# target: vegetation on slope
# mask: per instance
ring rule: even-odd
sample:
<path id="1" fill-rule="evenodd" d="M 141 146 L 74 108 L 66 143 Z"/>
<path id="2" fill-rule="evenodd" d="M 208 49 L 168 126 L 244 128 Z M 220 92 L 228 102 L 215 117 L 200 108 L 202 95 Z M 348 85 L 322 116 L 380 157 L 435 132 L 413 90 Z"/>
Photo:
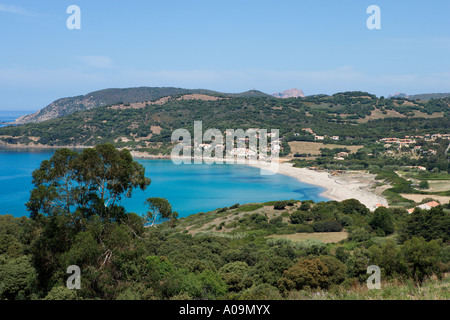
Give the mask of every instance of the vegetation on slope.
<path id="1" fill-rule="evenodd" d="M 138 102 L 153 101 L 163 97 L 198 93 L 221 97 L 246 97 L 269 96 L 259 91 L 253 90 L 236 94 L 222 93 L 204 89 L 187 89 L 168 87 L 136 87 L 138 88 L 112 89 L 105 89 L 78 96 L 59 99 L 34 114 L 23 117 L 18 121 L 19 123 L 40 122 L 54 118 L 65 116 L 80 111 L 89 110 L 101 106 L 119 104 L 128 104 Z"/>
<path id="2" fill-rule="evenodd" d="M 236 97 L 213 101 L 191 100 L 171 100 L 161 105 L 150 104 L 138 109 L 131 108 L 115 109 L 108 106 L 97 107 L 91 110 L 79 112 L 60 118 L 50 120 L 37 124 L 28 124 L 15 127 L 0 128 L 1 141 L 5 144 L 12 145 L 20 143 L 32 146 L 38 144 L 49 146 L 93 146 L 100 143 L 114 143 L 117 147 L 159 149 L 167 152 L 172 132 L 176 129 L 186 128 L 193 134 L 194 121 L 203 121 L 204 130 L 211 128 L 219 129 L 223 132 L 227 129 L 242 129 L 255 128 L 280 130 L 280 137 L 284 137 L 286 142 L 301 139 L 306 140 L 314 138 L 307 135 L 295 136 L 294 133 L 302 133 L 303 128 L 310 127 L 319 135 L 340 136 L 340 144 L 363 144 L 376 141 L 388 134 L 394 137 L 402 137 L 407 134 L 433 133 L 446 130 L 450 125 L 450 104 L 448 99 L 434 100 L 427 102 L 407 102 L 403 99 L 389 99 L 377 98 L 367 93 L 353 92 L 326 96 L 317 96 L 302 98 L 279 99 L 271 97 Z M 357 119 L 368 119 L 374 110 L 395 110 L 402 117 L 371 120 L 366 123 L 357 123 Z M 438 114 L 437 118 L 425 119 L 419 115 Z"/>
<path id="3" fill-rule="evenodd" d="M 95 157 L 110 146 L 99 146 L 77 155 L 68 150 L 58 151 L 50 161 L 45 161 L 33 174 L 35 186 L 30 201 L 31 218 L 0 217 L 0 299 L 337 299 L 448 299 L 448 273 L 450 269 L 450 213 L 441 206 L 428 211 L 419 209 L 409 216 L 404 209 L 379 208 L 373 213 L 356 200 L 321 202 L 287 200 L 256 204 L 234 205 L 180 219 L 166 216 L 168 221 L 146 228 L 146 221 L 154 215 L 165 211 L 166 205 L 151 208 L 146 218 L 127 212 L 120 206 L 120 201 L 106 203 L 100 191 L 102 185 L 118 198 L 139 185 L 130 183 L 143 172 L 127 157 L 127 151 L 121 151 L 108 162 Z M 345 239 L 323 242 L 315 240 L 298 241 L 286 239 L 287 235 L 303 234 L 326 235 L 325 233 L 346 233 Z M 368 265 L 377 265 L 381 268 L 382 290 L 368 291 L 366 285 Z M 66 270 L 72 264 L 81 268 L 81 290 L 66 289 Z M 100 183 L 113 170 L 124 173 L 121 178 L 105 184 Z M 79 161 L 96 164 L 84 173 L 74 169 Z M 67 192 L 57 192 L 59 197 L 55 202 L 53 187 Z M 83 199 L 93 199 L 88 207 Z M 70 184 L 73 179 L 80 183 Z"/>

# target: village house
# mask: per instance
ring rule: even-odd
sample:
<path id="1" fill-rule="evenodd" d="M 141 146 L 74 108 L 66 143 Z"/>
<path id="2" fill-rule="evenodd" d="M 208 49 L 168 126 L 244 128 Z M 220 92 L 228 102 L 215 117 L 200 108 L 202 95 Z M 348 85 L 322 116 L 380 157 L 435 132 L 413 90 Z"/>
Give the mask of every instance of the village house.
<path id="1" fill-rule="evenodd" d="M 426 168 L 422 166 L 407 166 L 407 168 L 413 169 L 417 169 L 422 171 L 426 171 Z"/>
<path id="2" fill-rule="evenodd" d="M 310 133 L 314 135 L 315 134 L 311 128 L 303 128 L 302 130 Z"/>
<path id="3" fill-rule="evenodd" d="M 235 148 L 230 151 L 230 155 L 240 157 L 253 157 L 257 155 L 258 154 L 254 151 L 246 148 Z"/>
<path id="4" fill-rule="evenodd" d="M 340 152 L 335 156 L 339 157 L 343 157 L 342 158 L 350 156 L 349 155 L 349 153 L 347 152 Z"/>
<path id="5" fill-rule="evenodd" d="M 440 206 L 440 204 L 436 201 L 432 201 L 418 206 L 416 208 L 418 208 L 424 210 L 431 210 L 432 208 Z M 409 214 L 412 214 L 414 212 L 415 208 L 413 208 L 407 210 Z"/>

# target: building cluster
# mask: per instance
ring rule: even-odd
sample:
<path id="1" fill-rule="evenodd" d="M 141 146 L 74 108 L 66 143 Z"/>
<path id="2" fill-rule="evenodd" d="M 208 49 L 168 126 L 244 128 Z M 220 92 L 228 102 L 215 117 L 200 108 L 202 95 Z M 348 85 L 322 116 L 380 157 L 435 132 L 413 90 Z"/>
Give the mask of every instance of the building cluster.
<path id="1" fill-rule="evenodd" d="M 248 129 L 245 133 L 246 137 L 233 137 L 233 148 L 229 152 L 230 156 L 242 158 L 252 158 L 267 159 L 271 157 L 267 155 L 269 150 L 272 154 L 280 152 L 283 138 L 277 138 L 279 133 L 267 133 L 265 134 L 267 141 L 267 147 L 265 148 L 261 144 L 262 135 L 260 129 Z M 217 145 L 206 143 L 199 144 L 194 141 L 194 150 L 212 151 L 212 149 L 223 152 L 226 148 L 225 145 L 225 141 L 223 141 L 223 145 Z M 226 131 L 224 136 L 231 136 L 235 134 L 230 131 Z M 248 136 L 254 135 L 257 145 L 252 146 L 256 143 Z"/>
<path id="2" fill-rule="evenodd" d="M 317 135 L 311 128 L 304 128 L 301 130 L 309 133 L 313 135 L 315 140 L 318 141 L 324 140 L 328 138 L 332 139 L 330 140 L 339 141 L 340 139 L 340 137 L 338 136 Z M 293 134 L 296 136 L 300 136 L 302 134 L 298 133 Z"/>
<path id="3" fill-rule="evenodd" d="M 427 134 L 425 135 L 407 136 L 406 135 L 404 139 L 398 138 L 383 138 L 378 141 L 381 142 L 388 144 L 392 144 L 407 145 L 414 144 L 419 140 L 423 140 L 427 142 L 434 142 L 438 139 L 441 139 L 450 140 L 450 134 Z"/>
<path id="4" fill-rule="evenodd" d="M 341 161 L 346 159 L 345 158 L 349 156 L 349 153 L 347 152 L 341 152 L 337 153 L 334 157 L 334 161 L 335 160 Z"/>
<path id="5" fill-rule="evenodd" d="M 418 140 L 423 140 L 426 142 L 434 142 L 438 139 L 450 140 L 450 134 L 425 134 L 427 135 L 406 136 L 402 139 L 403 138 L 383 138 L 378 141 L 379 143 L 383 143 L 385 148 L 387 149 L 395 147 L 399 150 L 404 147 L 411 148 L 417 153 L 432 155 L 436 155 L 437 151 L 433 149 L 422 150 L 422 146 L 415 145 Z"/>

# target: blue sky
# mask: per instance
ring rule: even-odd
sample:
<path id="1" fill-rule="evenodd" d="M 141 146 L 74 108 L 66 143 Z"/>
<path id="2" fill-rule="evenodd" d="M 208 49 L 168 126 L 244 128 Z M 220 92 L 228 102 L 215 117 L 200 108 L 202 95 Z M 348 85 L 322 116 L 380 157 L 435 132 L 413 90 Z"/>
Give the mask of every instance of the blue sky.
<path id="1" fill-rule="evenodd" d="M 187 88 L 203 88 L 226 92 L 240 92 L 255 88 L 269 94 L 296 87 L 302 89 L 306 95 L 358 90 L 365 91 L 381 96 L 399 92 L 413 93 L 450 92 L 450 1 L 398 0 L 207 0 L 110 1 L 54 0 L 0 0 L 0 110 L 37 110 L 59 98 L 84 94 L 100 89 L 140 86 L 171 86 Z M 81 30 L 70 30 L 66 27 L 67 7 L 73 4 L 81 8 Z M 378 5 L 381 9 L 381 30 L 369 30 L 365 24 L 370 15 L 365 12 L 369 5 Z"/>

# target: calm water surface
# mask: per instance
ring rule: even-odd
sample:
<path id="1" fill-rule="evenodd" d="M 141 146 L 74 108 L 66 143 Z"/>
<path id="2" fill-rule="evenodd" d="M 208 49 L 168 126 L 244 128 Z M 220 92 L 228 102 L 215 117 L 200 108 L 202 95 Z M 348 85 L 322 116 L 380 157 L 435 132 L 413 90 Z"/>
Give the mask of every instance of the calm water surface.
<path id="1" fill-rule="evenodd" d="M 259 169 L 242 165 L 175 165 L 169 160 L 138 160 L 146 168 L 146 175 L 152 179 L 152 183 L 146 191 L 135 190 L 131 199 L 124 198 L 122 203 L 128 211 L 145 214 L 146 210 L 144 203 L 148 197 L 163 197 L 169 200 L 174 210 L 178 212 L 180 217 L 200 212 L 205 212 L 237 203 L 262 202 L 274 200 L 296 199 L 300 200 L 309 199 L 316 201 L 326 201 L 327 199 L 319 195 L 324 190 L 316 186 L 301 183 L 295 179 L 284 175 L 278 175 L 262 176 Z M 24 205 L 28 200 L 32 187 L 32 171 L 39 167 L 40 162 L 51 157 L 54 151 L 20 151 L 0 150 L 0 214 L 11 214 L 15 216 L 29 216 Z"/>

